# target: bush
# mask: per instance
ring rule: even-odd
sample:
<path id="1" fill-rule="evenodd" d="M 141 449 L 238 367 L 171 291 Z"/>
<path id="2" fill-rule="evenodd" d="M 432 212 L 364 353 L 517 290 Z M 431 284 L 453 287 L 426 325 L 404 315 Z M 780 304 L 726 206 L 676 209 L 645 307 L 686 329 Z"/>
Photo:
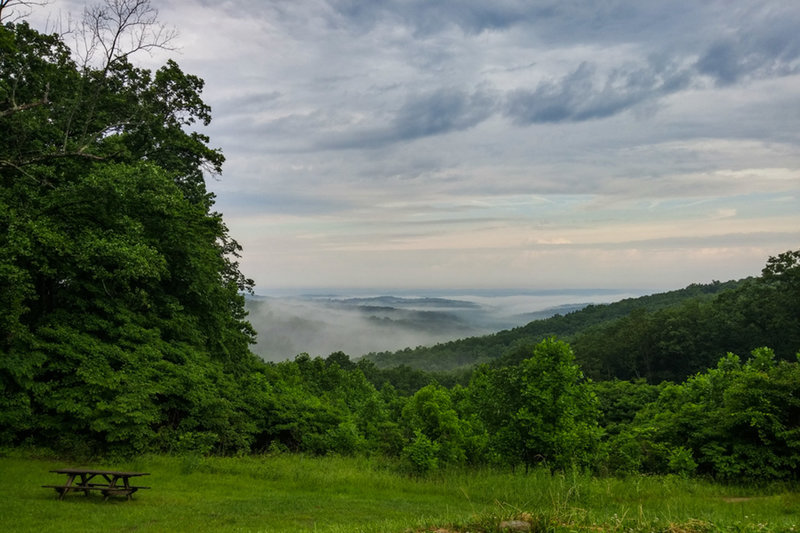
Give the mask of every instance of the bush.
<path id="1" fill-rule="evenodd" d="M 438 468 L 438 461 L 439 445 L 431 440 L 420 431 L 417 430 L 413 441 L 407 446 L 403 448 L 403 457 L 412 472 L 418 474 L 425 474 L 434 471 Z"/>
<path id="2" fill-rule="evenodd" d="M 693 459 L 691 451 L 682 446 L 672 449 L 669 454 L 668 465 L 670 472 L 676 474 L 687 477 L 695 472 L 698 465 Z"/>

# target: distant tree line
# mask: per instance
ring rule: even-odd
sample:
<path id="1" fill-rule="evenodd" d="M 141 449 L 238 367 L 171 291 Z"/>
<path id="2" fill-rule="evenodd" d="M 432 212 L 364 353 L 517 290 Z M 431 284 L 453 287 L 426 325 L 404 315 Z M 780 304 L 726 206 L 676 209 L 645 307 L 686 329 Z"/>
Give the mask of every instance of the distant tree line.
<path id="1" fill-rule="evenodd" d="M 708 284 L 693 284 L 683 289 L 633 298 L 628 298 L 609 304 L 590 304 L 579 310 L 534 321 L 522 326 L 488 335 L 455 340 L 430 346 L 409 347 L 399 351 L 366 354 L 366 358 L 374 361 L 378 368 L 392 368 L 400 364 L 430 372 L 446 373 L 459 369 L 467 369 L 484 362 L 500 366 L 517 362 L 524 358 L 531 345 L 548 336 L 554 336 L 571 341 L 587 330 L 609 324 L 629 316 L 632 312 L 643 312 L 652 313 L 677 306 L 687 301 L 707 301 L 720 293 L 737 287 L 747 280 L 722 282 L 716 281 Z"/>
<path id="2" fill-rule="evenodd" d="M 770 260 L 761 276 L 737 281 L 694 284 L 684 289 L 601 305 L 592 305 L 565 315 L 559 315 L 495 334 L 458 340 L 427 347 L 408 348 L 397 352 L 372 353 L 365 356 L 379 369 L 407 367 L 406 376 L 413 370 L 420 370 L 447 379 L 463 379 L 476 364 L 487 363 L 494 367 L 516 364 L 528 356 L 533 345 L 549 336 L 557 336 L 571 344 L 579 364 L 588 377 L 597 380 L 620 379 L 644 379 L 652 383 L 663 381 L 680 381 L 715 364 L 720 355 L 728 352 L 747 353 L 761 346 L 772 346 L 779 360 L 792 360 L 800 346 L 800 295 L 796 286 L 787 280 L 790 276 L 787 266 L 796 256 L 796 252 L 786 252 Z"/>

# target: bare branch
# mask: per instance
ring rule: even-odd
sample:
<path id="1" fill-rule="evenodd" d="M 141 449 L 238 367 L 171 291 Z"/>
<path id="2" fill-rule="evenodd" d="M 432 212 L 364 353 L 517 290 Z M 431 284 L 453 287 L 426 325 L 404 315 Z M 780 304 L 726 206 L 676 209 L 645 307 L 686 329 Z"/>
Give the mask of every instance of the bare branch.
<path id="1" fill-rule="evenodd" d="M 12 107 L 4 110 L 0 110 L 0 118 L 5 117 L 24 110 L 49 104 L 49 82 L 46 86 L 44 96 L 39 100 L 25 104 L 17 105 L 12 96 Z"/>
<path id="2" fill-rule="evenodd" d="M 33 7 L 37 7 L 44 6 L 50 3 L 49 0 L 0 0 L 0 23 L 9 22 L 16 22 L 30 15 Z"/>
<path id="3" fill-rule="evenodd" d="M 10 108 L 4 110 L 0 110 L 0 118 L 6 117 L 18 112 L 48 104 L 48 99 L 44 98 L 43 99 L 25 104 L 20 105 L 16 105 Z"/>
<path id="4" fill-rule="evenodd" d="M 121 61 L 133 54 L 142 51 L 150 53 L 156 49 L 173 50 L 171 44 L 177 36 L 176 30 L 158 22 L 158 10 L 152 7 L 150 0 L 105 0 L 104 3 L 88 7 L 84 11 L 82 26 L 82 41 L 76 44 L 85 67 L 97 59 L 103 71 L 107 71 L 114 62 Z"/>

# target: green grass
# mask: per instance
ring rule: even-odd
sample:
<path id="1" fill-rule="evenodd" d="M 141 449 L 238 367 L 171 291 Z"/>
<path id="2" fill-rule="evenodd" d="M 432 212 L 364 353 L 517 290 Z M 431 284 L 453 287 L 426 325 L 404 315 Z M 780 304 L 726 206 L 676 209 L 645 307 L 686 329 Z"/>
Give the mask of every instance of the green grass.
<path id="1" fill-rule="evenodd" d="M 114 531 L 159 532 L 163 531 L 316 532 L 388 532 L 447 531 L 496 532 L 502 519 L 523 518 L 534 524 L 534 531 L 661 531 L 673 533 L 711 531 L 800 531 L 800 494 L 785 486 L 746 488 L 671 477 L 595 478 L 578 474 L 552 475 L 540 470 L 529 474 L 492 471 L 452 471 L 417 480 L 397 473 L 395 465 L 379 459 L 291 456 L 216 458 L 149 456 L 126 462 L 78 464 L 67 461 L 38 458 L 14 450 L 0 456 L 0 530 L 5 531 Z M 70 494 L 58 502 L 55 491 L 40 486 L 64 481 L 48 470 L 68 466 L 82 466 L 150 471 L 146 484 L 152 489 L 138 492 L 132 501 L 117 499 L 105 502 L 99 495 Z"/>

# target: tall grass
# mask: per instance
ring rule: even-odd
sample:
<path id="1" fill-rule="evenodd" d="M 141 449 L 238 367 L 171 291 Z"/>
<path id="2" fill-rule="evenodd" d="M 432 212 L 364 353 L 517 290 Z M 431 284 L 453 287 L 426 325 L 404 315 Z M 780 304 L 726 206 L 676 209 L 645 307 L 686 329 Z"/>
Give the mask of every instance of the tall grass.
<path id="1" fill-rule="evenodd" d="M 523 518 L 539 531 L 661 531 L 674 533 L 696 531 L 800 531 L 800 494 L 788 486 L 740 487 L 673 477 L 594 478 L 576 471 L 552 475 L 544 471 L 510 473 L 488 469 L 444 471 L 422 479 L 399 474 L 394 463 L 375 458 L 309 457 L 290 455 L 230 458 L 148 456 L 121 463 L 94 463 L 88 466 L 149 471 L 148 490 L 138 492 L 132 501 L 112 500 L 105 502 L 99 496 L 69 495 L 59 502 L 54 491 L 39 487 L 62 480 L 51 469 L 78 464 L 9 452 L 0 458 L 0 528 L 4 531 L 168 531 L 361 532 L 454 531 L 495 532 L 503 520 Z"/>

